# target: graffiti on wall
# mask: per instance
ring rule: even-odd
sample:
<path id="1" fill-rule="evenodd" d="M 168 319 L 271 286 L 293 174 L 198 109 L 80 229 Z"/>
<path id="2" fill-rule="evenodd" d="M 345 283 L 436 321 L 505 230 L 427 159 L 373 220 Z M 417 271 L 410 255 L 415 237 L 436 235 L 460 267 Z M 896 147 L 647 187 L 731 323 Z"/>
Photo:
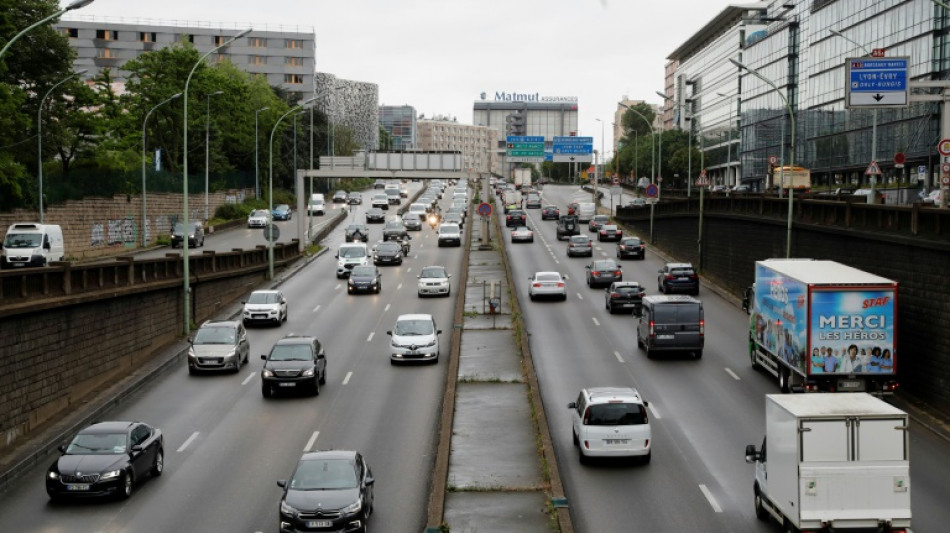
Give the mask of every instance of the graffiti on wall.
<path id="1" fill-rule="evenodd" d="M 135 246 L 138 233 L 138 228 L 133 219 L 129 216 L 121 219 L 110 219 L 105 222 L 92 222 L 90 244 L 92 246 L 123 246 L 127 248 L 131 248 Z"/>

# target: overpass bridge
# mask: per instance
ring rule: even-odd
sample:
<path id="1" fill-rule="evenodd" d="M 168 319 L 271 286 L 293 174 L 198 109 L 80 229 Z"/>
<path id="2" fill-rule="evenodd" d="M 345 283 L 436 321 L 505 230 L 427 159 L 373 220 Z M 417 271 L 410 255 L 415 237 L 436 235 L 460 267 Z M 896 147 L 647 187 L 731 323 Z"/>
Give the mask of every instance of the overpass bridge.
<path id="1" fill-rule="evenodd" d="M 460 152 L 361 152 L 349 157 L 320 157 L 319 169 L 298 169 L 298 178 L 363 178 L 386 179 L 454 179 L 466 178 L 474 180 L 484 173 L 469 169 L 462 169 L 462 158 Z"/>

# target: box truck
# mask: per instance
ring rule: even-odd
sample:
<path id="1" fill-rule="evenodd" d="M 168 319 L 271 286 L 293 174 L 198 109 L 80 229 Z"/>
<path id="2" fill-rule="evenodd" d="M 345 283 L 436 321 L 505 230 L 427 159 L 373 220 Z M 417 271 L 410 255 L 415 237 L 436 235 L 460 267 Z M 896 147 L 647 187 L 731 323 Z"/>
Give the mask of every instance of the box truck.
<path id="1" fill-rule="evenodd" d="M 515 168 L 513 171 L 513 181 L 516 189 L 520 190 L 521 188 L 526 186 L 530 187 L 532 183 L 532 168 Z"/>
<path id="2" fill-rule="evenodd" d="M 783 531 L 814 532 L 873 531 L 883 533 L 909 533 L 911 522 L 908 417 L 905 412 L 867 393 L 848 394 L 817 393 L 800 395 L 766 395 L 766 433 L 760 449 L 748 444 L 745 451 L 746 461 L 755 465 L 753 501 L 757 517 L 762 520 L 776 519 L 783 527 Z"/>
<path id="3" fill-rule="evenodd" d="M 749 312 L 749 350 L 753 368 L 762 368 L 776 377 L 782 392 L 805 391 L 893 393 L 898 388 L 896 330 L 898 307 L 898 283 L 833 261 L 805 259 L 770 259 L 756 262 L 754 285 L 747 290 L 742 307 Z"/>

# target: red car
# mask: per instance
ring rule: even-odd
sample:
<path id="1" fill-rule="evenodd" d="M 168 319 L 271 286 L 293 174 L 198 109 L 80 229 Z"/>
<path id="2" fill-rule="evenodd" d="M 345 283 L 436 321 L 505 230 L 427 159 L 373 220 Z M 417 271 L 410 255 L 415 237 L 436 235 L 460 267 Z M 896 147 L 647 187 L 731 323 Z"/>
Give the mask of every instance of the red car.
<path id="1" fill-rule="evenodd" d="M 578 202 L 572 202 L 568 204 L 568 215 L 576 215 L 577 213 L 578 206 Z"/>

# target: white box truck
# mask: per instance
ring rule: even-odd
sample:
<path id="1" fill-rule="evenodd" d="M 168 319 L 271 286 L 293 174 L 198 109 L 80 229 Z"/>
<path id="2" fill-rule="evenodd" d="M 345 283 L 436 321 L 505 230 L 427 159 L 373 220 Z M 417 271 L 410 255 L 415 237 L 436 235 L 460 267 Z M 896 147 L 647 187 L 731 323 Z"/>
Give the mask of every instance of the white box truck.
<path id="1" fill-rule="evenodd" d="M 763 369 L 777 377 L 781 391 L 873 392 L 879 394 L 892 394 L 898 387 L 896 329 L 898 314 L 898 282 L 833 261 L 805 259 L 769 259 L 756 262 L 754 283 L 743 300 L 743 308 L 750 312 L 749 345 L 752 367 Z"/>
<path id="2" fill-rule="evenodd" d="M 746 461 L 755 465 L 754 504 L 757 517 L 763 521 L 773 516 L 787 531 L 816 532 L 860 530 L 887 533 L 909 533 L 911 522 L 908 417 L 905 412 L 867 393 L 848 394 L 817 393 L 789 395 L 766 395 L 766 434 L 760 449 L 748 444 L 745 451 Z"/>
<path id="3" fill-rule="evenodd" d="M 43 267 L 54 261 L 63 261 L 65 254 L 63 232 L 59 225 L 35 223 L 15 223 L 8 227 L 2 246 L 2 257 L 0 257 L 0 267 L 4 268 L 35 267 Z"/>
<path id="4" fill-rule="evenodd" d="M 515 168 L 513 171 L 513 181 L 516 189 L 519 190 L 523 187 L 530 187 L 532 184 L 532 168 Z"/>

